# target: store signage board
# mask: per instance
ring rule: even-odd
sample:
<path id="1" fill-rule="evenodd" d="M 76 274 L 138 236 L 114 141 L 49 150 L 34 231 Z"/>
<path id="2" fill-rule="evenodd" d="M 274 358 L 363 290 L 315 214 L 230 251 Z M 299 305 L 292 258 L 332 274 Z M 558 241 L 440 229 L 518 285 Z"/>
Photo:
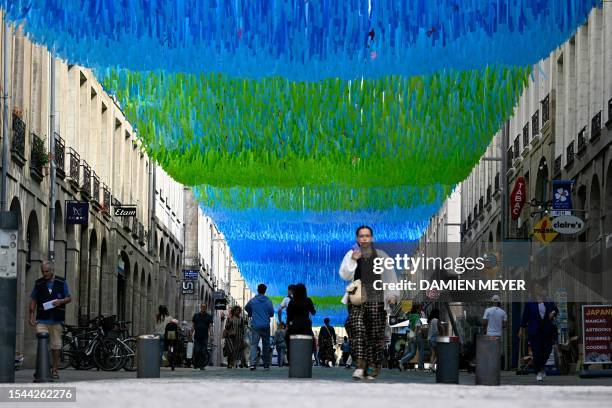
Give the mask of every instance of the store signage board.
<path id="1" fill-rule="evenodd" d="M 571 215 L 566 215 L 557 217 L 552 220 L 552 228 L 559 233 L 564 234 L 573 234 L 581 232 L 585 227 L 585 222 L 579 218 L 575 216 Z"/>
<path id="2" fill-rule="evenodd" d="M 554 240 L 559 233 L 553 229 L 551 220 L 548 216 L 544 216 L 533 228 L 533 236 L 539 241 L 543 243 L 548 243 Z"/>
<path id="3" fill-rule="evenodd" d="M 521 176 L 516 179 L 514 187 L 511 193 L 510 199 L 510 203 L 511 217 L 513 221 L 518 219 L 523 208 L 526 200 L 526 185 L 524 177 Z"/>
<path id="4" fill-rule="evenodd" d="M 195 281 L 191 280 L 187 281 L 182 281 L 182 289 L 181 293 L 184 295 L 190 294 L 194 294 L 195 292 Z"/>
<path id="5" fill-rule="evenodd" d="M 183 280 L 197 280 L 199 276 L 199 271 L 197 270 L 186 270 L 186 269 L 182 271 L 183 273 Z"/>
<path id="6" fill-rule="evenodd" d="M 136 215 L 136 206 L 134 205 L 123 205 L 119 206 L 115 206 L 113 210 L 113 215 L 117 216 L 118 217 L 135 217 Z"/>
<path id="7" fill-rule="evenodd" d="M 70 201 L 66 201 L 66 208 L 65 212 L 66 216 L 66 225 L 88 225 L 89 207 L 89 202 Z"/>
<path id="8" fill-rule="evenodd" d="M 552 205 L 552 209 L 557 210 L 572 210 L 572 197 L 571 195 L 573 180 L 553 180 L 552 185 L 553 190 Z"/>
<path id="9" fill-rule="evenodd" d="M 583 332 L 583 346 L 584 364 L 612 364 L 612 305 L 582 305 Z"/>

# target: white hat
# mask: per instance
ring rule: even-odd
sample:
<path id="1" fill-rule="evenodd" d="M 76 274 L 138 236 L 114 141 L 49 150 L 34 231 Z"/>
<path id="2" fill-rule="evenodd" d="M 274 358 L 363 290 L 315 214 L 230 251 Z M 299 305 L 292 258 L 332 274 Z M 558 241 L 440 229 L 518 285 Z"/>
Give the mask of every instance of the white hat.
<path id="1" fill-rule="evenodd" d="M 491 301 L 497 303 L 501 302 L 501 299 L 499 295 L 493 295 L 491 300 L 493 300 Z"/>

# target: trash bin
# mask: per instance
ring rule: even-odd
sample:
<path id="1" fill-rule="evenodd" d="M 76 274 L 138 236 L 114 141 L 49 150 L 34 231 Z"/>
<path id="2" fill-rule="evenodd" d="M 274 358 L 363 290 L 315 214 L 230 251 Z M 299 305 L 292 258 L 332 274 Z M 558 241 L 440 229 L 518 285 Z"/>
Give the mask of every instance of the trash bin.
<path id="1" fill-rule="evenodd" d="M 459 384 L 459 353 L 460 351 L 459 336 L 439 336 L 437 340 L 436 349 L 437 356 L 436 379 L 436 383 Z"/>
<path id="2" fill-rule="evenodd" d="M 476 368 L 475 385 L 500 385 L 501 357 L 501 338 L 496 336 L 478 335 L 476 339 Z"/>
<path id="3" fill-rule="evenodd" d="M 156 335 L 142 335 L 138 337 L 137 344 L 137 378 L 160 378 L 160 337 Z"/>
<path id="4" fill-rule="evenodd" d="M 312 364 L 313 342 L 313 337 L 309 335 L 290 335 L 289 372 L 289 378 L 312 378 Z"/>

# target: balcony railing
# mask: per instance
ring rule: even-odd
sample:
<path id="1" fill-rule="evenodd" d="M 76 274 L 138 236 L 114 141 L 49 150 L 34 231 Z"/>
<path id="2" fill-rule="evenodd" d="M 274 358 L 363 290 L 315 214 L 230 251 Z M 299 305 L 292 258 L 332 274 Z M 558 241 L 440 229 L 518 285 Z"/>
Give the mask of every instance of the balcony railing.
<path id="1" fill-rule="evenodd" d="M 47 162 L 48 158 L 45 146 L 44 140 L 39 137 L 34 133 L 31 133 L 32 141 L 30 149 L 30 175 L 36 180 L 41 181 L 44 176 L 43 173 L 43 167 Z"/>
<path id="2" fill-rule="evenodd" d="M 80 187 L 83 194 L 88 197 L 92 197 L 91 184 L 91 169 L 87 162 L 83 160 L 81 165 L 82 169 L 82 175 Z"/>
<path id="3" fill-rule="evenodd" d="M 483 216 L 484 206 L 484 198 L 485 197 L 481 196 L 478 203 L 478 211 L 479 215 Z"/>
<path id="4" fill-rule="evenodd" d="M 131 223 L 131 229 L 132 237 L 134 238 L 138 238 L 139 230 L 139 222 L 137 217 L 124 217 L 130 219 Z"/>
<path id="5" fill-rule="evenodd" d="M 102 211 L 108 214 L 110 213 L 111 199 L 111 194 L 109 189 L 108 186 L 103 183 L 102 192 Z"/>
<path id="6" fill-rule="evenodd" d="M 65 143 L 58 133 L 54 133 L 54 140 L 55 144 L 54 148 L 55 152 L 55 157 L 56 173 L 62 180 L 65 176 Z"/>
<path id="7" fill-rule="evenodd" d="M 513 143 L 514 151 L 514 158 L 516 158 L 520 157 L 520 135 L 517 135 L 514 140 L 514 145 Z"/>
<path id="8" fill-rule="evenodd" d="M 25 122 L 21 120 L 21 118 L 15 114 L 13 114 L 12 129 L 13 129 L 12 136 L 11 145 L 11 149 L 12 155 L 16 162 L 22 167 L 25 162 L 25 145 L 26 129 Z"/>
<path id="9" fill-rule="evenodd" d="M 473 212 L 474 214 L 474 219 L 476 219 L 476 218 L 479 214 L 478 209 L 478 205 L 476 204 L 475 203 Z"/>
<path id="10" fill-rule="evenodd" d="M 601 134 L 601 116 L 602 112 L 600 111 L 592 118 L 591 123 L 591 133 L 590 140 L 596 140 Z"/>
<path id="11" fill-rule="evenodd" d="M 539 134 L 540 131 L 539 126 L 539 110 L 536 110 L 534 114 L 532 116 L 532 137 L 534 137 Z"/>
<path id="12" fill-rule="evenodd" d="M 142 246 L 146 243 L 145 234 L 145 228 L 143 223 L 139 222 L 138 223 L 138 232 L 137 237 L 138 235 L 138 241 L 141 246 Z"/>
<path id="13" fill-rule="evenodd" d="M 574 158 L 574 141 L 573 141 L 567 146 L 566 151 L 566 168 L 571 166 L 573 164 Z"/>
<path id="14" fill-rule="evenodd" d="M 499 191 L 500 189 L 500 174 L 498 171 L 495 176 L 495 180 L 494 185 L 495 191 Z"/>
<path id="15" fill-rule="evenodd" d="M 541 101 L 542 109 L 542 126 L 543 126 L 549 121 L 550 117 L 550 94 L 549 94 Z"/>
<path id="16" fill-rule="evenodd" d="M 101 202 L 100 201 L 100 180 L 98 176 L 95 171 L 92 170 L 92 191 L 91 189 L 92 195 L 92 199 L 97 203 Z"/>
<path id="17" fill-rule="evenodd" d="M 585 152 L 586 148 L 586 139 L 585 135 L 586 131 L 586 127 L 583 127 L 578 134 L 577 141 L 578 139 L 578 146 L 577 155 L 581 155 Z"/>
<path id="18" fill-rule="evenodd" d="M 560 155 L 556 157 L 554 164 L 554 176 L 558 176 L 561 174 L 562 156 Z"/>
<path id="19" fill-rule="evenodd" d="M 522 132 L 523 140 L 523 147 L 524 149 L 528 147 L 530 141 L 529 136 L 529 123 L 526 123 L 523 128 Z"/>
<path id="20" fill-rule="evenodd" d="M 492 187 L 490 184 L 487 188 L 486 193 L 486 202 L 487 206 L 491 201 L 492 195 Z"/>
<path id="21" fill-rule="evenodd" d="M 132 227 L 131 222 L 131 217 L 121 217 L 122 221 L 122 225 L 123 227 L 126 231 L 130 231 Z"/>
<path id="22" fill-rule="evenodd" d="M 507 168 L 510 169 L 513 167 L 513 151 L 512 147 L 510 147 L 507 152 L 506 161 L 507 159 Z"/>
<path id="23" fill-rule="evenodd" d="M 69 147 L 68 149 L 69 167 L 69 176 L 72 181 L 78 185 L 79 175 L 80 161 L 80 157 L 78 153 L 74 149 Z"/>
<path id="24" fill-rule="evenodd" d="M 606 127 L 608 127 L 608 128 L 612 126 L 612 97 L 608 102 L 608 108 L 607 106 L 608 115 L 608 119 L 606 123 Z"/>

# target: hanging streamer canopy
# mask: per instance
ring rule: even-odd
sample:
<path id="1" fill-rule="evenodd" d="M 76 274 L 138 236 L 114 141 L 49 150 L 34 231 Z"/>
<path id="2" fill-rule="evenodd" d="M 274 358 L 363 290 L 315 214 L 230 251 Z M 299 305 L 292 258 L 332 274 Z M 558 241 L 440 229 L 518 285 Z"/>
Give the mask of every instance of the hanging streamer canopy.
<path id="1" fill-rule="evenodd" d="M 44 44 L 69 61 L 91 67 L 119 66 L 134 70 L 165 70 L 169 72 L 222 72 L 231 76 L 254 78 L 280 76 L 293 80 L 318 80 L 331 77 L 350 79 L 362 77 L 372 78 L 391 75 L 409 76 L 426 74 L 451 67 L 462 70 L 482 68 L 490 64 L 527 65 L 535 63 L 564 41 L 586 18 L 592 7 L 601 4 L 601 0 L 562 1 L 556 0 L 349 0 L 335 1 L 273 0 L 222 0 L 212 1 L 190 0 L 101 0 L 79 1 L 53 0 L 0 0 L 10 20 L 25 23 L 26 31 L 38 42 Z M 519 43 L 529 47 L 516 47 Z"/>
<path id="2" fill-rule="evenodd" d="M 479 71 L 445 71 L 422 77 L 386 77 L 373 80 L 346 81 L 331 79 L 313 83 L 288 81 L 277 77 L 258 80 L 232 79 L 220 74 L 171 74 L 163 72 L 135 72 L 113 69 L 105 71 L 103 81 L 104 87 L 117 96 L 127 117 L 137 128 L 149 154 L 176 180 L 187 185 L 209 184 L 214 186 L 287 187 L 337 184 L 353 187 L 426 186 L 437 184 L 453 185 L 465 178 L 482 155 L 492 136 L 511 113 L 531 72 L 526 68 L 488 67 Z"/>

